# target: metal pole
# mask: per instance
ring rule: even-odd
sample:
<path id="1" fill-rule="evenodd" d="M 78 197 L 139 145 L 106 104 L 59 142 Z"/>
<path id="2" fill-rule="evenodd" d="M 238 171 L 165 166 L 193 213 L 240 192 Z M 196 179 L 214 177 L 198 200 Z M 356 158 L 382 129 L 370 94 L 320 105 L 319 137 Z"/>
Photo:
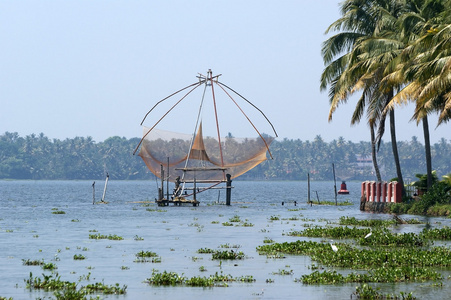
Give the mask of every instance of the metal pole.
<path id="1" fill-rule="evenodd" d="M 308 172 L 308 203 L 310 203 L 310 177 Z"/>

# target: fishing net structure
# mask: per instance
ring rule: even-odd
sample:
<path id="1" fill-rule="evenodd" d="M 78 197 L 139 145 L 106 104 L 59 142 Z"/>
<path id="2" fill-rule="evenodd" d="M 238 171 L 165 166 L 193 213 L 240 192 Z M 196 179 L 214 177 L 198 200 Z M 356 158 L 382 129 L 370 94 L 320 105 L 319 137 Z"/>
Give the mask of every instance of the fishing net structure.
<path id="1" fill-rule="evenodd" d="M 254 105 L 235 91 L 217 80 L 220 75 L 213 76 L 210 69 L 207 76 L 198 76 L 199 81 L 180 90 L 157 102 L 144 118 L 141 125 L 151 113 L 153 117 L 158 116 L 153 126 L 143 127 L 143 136 L 134 153 L 139 149 L 138 155 L 142 158 L 149 170 L 158 177 L 168 181 L 193 182 L 224 182 L 229 173 L 231 179 L 238 177 L 267 159 L 267 154 L 272 158 L 269 147 L 274 138 L 267 134 L 261 134 L 241 107 L 245 105 L 257 111 L 257 115 L 271 125 L 277 138 L 277 134 L 266 116 Z M 222 111 L 228 109 L 224 103 L 231 103 L 251 126 L 255 137 L 251 138 L 235 138 L 230 134 L 220 135 L 220 121 L 225 120 L 227 126 L 237 122 L 238 118 L 229 113 L 221 115 Z M 188 101 L 196 89 L 200 92 L 200 101 L 198 106 Z M 179 133 L 169 130 L 162 130 L 158 128 L 167 128 L 172 126 L 180 126 L 176 129 L 190 130 L 191 134 Z M 177 108 L 182 111 L 181 115 L 173 116 Z M 239 98 L 244 103 L 238 104 L 234 97 Z M 165 126 L 161 127 L 166 119 L 170 119 Z M 160 108 L 164 105 L 169 105 L 164 109 Z M 209 130 L 208 135 L 204 134 Z M 158 108 L 163 110 L 158 112 Z M 241 132 L 242 127 L 238 127 Z"/>
<path id="2" fill-rule="evenodd" d="M 208 137 L 204 137 L 202 133 L 202 124 L 195 135 L 178 133 L 156 129 L 151 130 L 143 140 L 139 154 L 151 172 L 161 178 L 161 166 L 165 167 L 165 175 L 175 180 L 179 176 L 188 181 L 194 180 L 203 181 L 207 180 L 216 181 L 225 180 L 224 174 L 230 174 L 232 179 L 238 177 L 256 166 L 267 159 L 267 148 L 275 138 L 269 136 L 261 138 L 242 138 L 226 137 L 220 138 Z M 144 127 L 144 135 L 148 132 L 150 128 Z"/>

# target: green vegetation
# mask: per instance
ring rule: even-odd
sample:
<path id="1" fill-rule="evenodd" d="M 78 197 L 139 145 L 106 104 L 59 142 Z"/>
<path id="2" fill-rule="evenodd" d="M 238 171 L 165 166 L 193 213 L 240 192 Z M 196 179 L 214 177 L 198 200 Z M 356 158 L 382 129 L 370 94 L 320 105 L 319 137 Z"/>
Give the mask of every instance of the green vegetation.
<path id="1" fill-rule="evenodd" d="M 421 195 L 416 199 L 393 205 L 390 206 L 390 212 L 395 213 L 404 213 L 420 215 L 445 216 L 449 216 L 451 213 L 451 186 L 450 175 L 443 176 L 443 180 L 439 181 L 433 175 L 434 180 L 432 186 L 425 192 L 425 175 L 418 174 L 416 176 L 420 179 L 412 184 L 418 187 Z"/>
<path id="2" fill-rule="evenodd" d="M 316 264 L 310 268 L 315 271 L 302 277 L 296 281 L 308 284 L 366 283 L 371 282 L 398 282 L 442 280 L 442 275 L 435 269 L 451 267 L 451 250 L 445 246 L 431 247 L 431 240 L 451 240 L 451 229 L 447 227 L 430 229 L 424 229 L 420 234 L 408 233 L 393 233 L 381 223 L 376 223 L 380 226 L 371 229 L 366 229 L 343 227 L 328 227 L 324 228 L 317 226 L 297 232 L 293 231 L 289 235 L 341 239 L 353 239 L 358 245 L 353 242 L 343 243 L 326 243 L 310 241 L 301 241 L 267 244 L 257 247 L 257 251 L 262 255 L 273 256 L 285 254 L 309 256 L 320 265 L 333 268 L 348 268 L 356 271 L 344 275 L 334 270 L 321 270 Z M 362 224 L 357 220 L 349 218 L 341 218 L 342 223 L 355 223 Z M 386 227 L 392 224 L 385 224 Z"/>
<path id="3" fill-rule="evenodd" d="M 158 256 L 155 252 L 149 251 L 145 251 L 143 250 L 135 254 L 136 257 L 158 257 Z"/>
<path id="4" fill-rule="evenodd" d="M 378 289 L 374 289 L 370 286 L 366 284 L 363 284 L 357 287 L 356 286 L 356 291 L 352 295 L 356 295 L 357 299 L 378 299 L 385 300 L 383 299 L 404 300 L 412 300 L 417 299 L 410 293 L 400 292 L 400 296 L 396 295 L 385 294 L 385 295 L 378 292 L 379 288 Z"/>
<path id="5" fill-rule="evenodd" d="M 347 217 L 343 216 L 339 218 L 339 224 L 342 225 L 352 225 L 356 226 L 373 227 L 377 227 L 394 225 L 397 223 L 394 219 L 390 220 L 377 220 L 373 219 L 365 220 L 359 220 L 354 217 Z"/>
<path id="6" fill-rule="evenodd" d="M 161 257 L 159 257 L 157 253 L 150 251 L 145 251 L 143 250 L 135 254 L 136 258 L 134 261 L 134 262 L 141 263 L 151 262 L 152 263 L 161 263 Z"/>
<path id="7" fill-rule="evenodd" d="M 244 253 L 242 251 L 236 252 L 232 250 L 227 250 L 229 251 L 214 251 L 212 254 L 212 259 L 219 259 L 221 260 L 228 259 L 232 260 L 237 259 L 244 259 L 245 257 Z"/>
<path id="8" fill-rule="evenodd" d="M 205 276 L 203 277 L 199 276 L 188 278 L 182 274 L 180 275 L 175 272 L 170 272 L 164 271 L 162 274 L 154 270 L 152 273 L 151 277 L 146 280 L 147 283 L 151 285 L 176 286 L 176 285 L 195 286 L 201 287 L 226 286 L 230 282 L 253 282 L 256 280 L 251 276 L 243 276 L 234 278 L 230 275 L 225 275 L 216 273 L 207 277 Z"/>
<path id="9" fill-rule="evenodd" d="M 240 251 L 228 250 L 223 251 L 221 250 L 215 250 L 208 248 L 202 248 L 197 250 L 197 253 L 204 254 L 212 254 L 212 259 L 221 259 L 219 260 L 229 259 L 233 260 L 234 259 L 244 259 L 245 257 L 244 253 Z M 221 248 L 229 248 L 233 247 L 234 248 L 239 248 L 240 246 L 239 245 L 231 246 L 227 244 L 225 245 L 221 245 Z"/>
<path id="10" fill-rule="evenodd" d="M 89 234 L 89 239 L 100 239 L 117 240 L 123 240 L 123 237 L 115 235 L 109 235 L 93 234 Z"/>
<path id="11" fill-rule="evenodd" d="M 51 140 L 42 133 L 38 135 L 32 134 L 22 138 L 17 133 L 5 132 L 0 138 L 0 179 L 84 179 L 103 178 L 104 165 L 108 166 L 111 179 L 119 180 L 149 179 L 149 172 L 146 167 L 138 157 L 130 157 L 130 152 L 138 143 L 140 138 L 129 139 L 118 137 L 111 137 L 101 142 L 96 142 L 90 137 L 78 137 L 63 140 L 55 139 Z M 372 166 L 358 166 L 357 157 L 371 155 L 371 142 L 356 143 L 339 138 L 328 143 L 318 136 L 312 141 L 306 141 L 285 139 L 281 141 L 274 141 L 271 145 L 271 153 L 279 159 L 264 162 L 239 178 L 246 180 L 259 179 L 290 180 L 306 180 L 307 173 L 313 168 L 315 169 L 315 180 L 333 180 L 331 161 L 334 161 L 343 174 L 355 180 L 366 180 L 373 177 L 372 172 Z M 424 147 L 415 136 L 411 141 L 398 141 L 398 150 L 401 155 L 400 160 L 405 174 L 415 174 L 423 172 L 426 168 L 425 161 Z M 433 146 L 433 160 L 439 174 L 446 174 L 451 173 L 451 167 L 448 154 L 451 153 L 451 143 L 443 139 Z M 380 165 L 384 165 L 388 177 L 396 177 L 396 171 L 393 165 L 393 155 L 391 151 L 391 143 L 382 142 L 378 153 Z"/>
<path id="12" fill-rule="evenodd" d="M 74 260 L 83 260 L 87 258 L 81 254 L 75 254 L 73 257 Z"/>
<path id="13" fill-rule="evenodd" d="M 33 276 L 31 272 L 29 278 L 24 280 L 28 289 L 32 290 L 33 289 L 39 290 L 40 289 L 47 291 L 55 291 L 55 296 L 59 299 L 85 299 L 85 296 L 91 294 L 96 293 L 120 295 L 126 293 L 127 286 L 120 287 L 118 283 L 114 285 L 109 286 L 99 282 L 81 286 L 76 282 L 62 281 L 60 276 L 57 274 L 48 275 L 42 274 L 43 278 Z M 89 275 L 85 278 L 89 280 Z M 80 278 L 81 282 L 84 278 Z"/>

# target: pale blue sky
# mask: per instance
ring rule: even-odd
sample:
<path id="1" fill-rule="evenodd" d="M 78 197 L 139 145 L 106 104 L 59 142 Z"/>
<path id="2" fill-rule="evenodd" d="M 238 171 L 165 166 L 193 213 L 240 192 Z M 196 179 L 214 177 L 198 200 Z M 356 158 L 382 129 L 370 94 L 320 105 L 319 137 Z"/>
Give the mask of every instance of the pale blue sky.
<path id="1" fill-rule="evenodd" d="M 6 131 L 17 132 L 22 136 L 43 133 L 50 138 L 64 139 L 79 136 L 91 136 L 98 142 L 112 136 L 140 137 L 142 130 L 139 124 L 147 111 L 158 101 L 173 92 L 196 81 L 197 74 L 212 69 L 214 74 L 222 74 L 220 81 L 236 90 L 261 109 L 272 122 L 281 138 L 312 140 L 319 134 L 328 142 L 341 136 L 351 141 L 370 140 L 366 122 L 350 128 L 350 116 L 355 104 L 355 99 L 338 109 L 331 124 L 327 120 L 329 107 L 327 93 L 319 91 L 319 78 L 324 66 L 320 54 L 321 43 L 326 39 L 324 32 L 329 24 L 339 18 L 338 1 L 327 0 L 307 1 L 44 1 L 0 1 L 0 135 Z M 409 120 L 413 107 L 398 108 L 398 139 L 409 141 L 414 134 L 423 142 L 422 129 Z M 235 136 L 241 137 L 251 134 L 235 121 L 235 115 L 231 113 L 222 127 Z M 435 130 L 436 118 L 430 118 L 431 136 L 433 143 L 441 138 L 451 139 L 450 125 L 442 126 Z M 183 115 L 173 115 L 171 121 L 180 129 L 192 128 L 191 123 L 183 122 Z M 270 128 L 262 126 L 261 132 L 271 133 Z"/>

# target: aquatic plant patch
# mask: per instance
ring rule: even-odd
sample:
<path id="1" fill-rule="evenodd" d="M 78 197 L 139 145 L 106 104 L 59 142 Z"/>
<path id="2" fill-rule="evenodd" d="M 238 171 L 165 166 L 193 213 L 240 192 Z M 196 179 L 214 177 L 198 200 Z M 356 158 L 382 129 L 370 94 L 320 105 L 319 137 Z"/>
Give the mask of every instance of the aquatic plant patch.
<path id="1" fill-rule="evenodd" d="M 135 254 L 136 257 L 158 257 L 158 254 L 154 252 L 150 251 L 145 251 L 143 250 Z"/>
<path id="2" fill-rule="evenodd" d="M 332 284 L 355 283 L 367 283 L 371 282 L 386 283 L 408 282 L 413 281 L 420 281 L 439 280 L 443 279 L 441 274 L 428 268 L 405 266 L 397 268 L 386 268 L 384 267 L 371 270 L 366 273 L 350 273 L 346 275 L 343 275 L 334 270 L 330 271 L 327 270 L 322 272 L 318 271 L 314 271 L 313 273 L 306 275 L 302 275 L 302 278 L 295 280 L 307 284 Z"/>
<path id="3" fill-rule="evenodd" d="M 423 235 L 418 235 L 412 232 L 392 234 L 389 230 L 385 229 L 380 229 L 372 232 L 370 236 L 362 237 L 358 241 L 360 245 L 365 246 L 376 246 L 374 245 L 383 246 L 393 246 L 397 247 L 408 246 L 420 247 L 424 246 L 429 245 L 429 242 L 425 239 Z"/>
<path id="4" fill-rule="evenodd" d="M 208 287 L 221 286 L 226 287 L 228 282 L 254 282 L 255 280 L 252 276 L 248 275 L 244 276 L 240 276 L 235 278 L 230 275 L 225 275 L 221 272 L 219 275 L 217 271 L 214 275 L 206 276 L 196 276 L 189 278 L 183 274 L 179 275 L 178 273 L 174 272 L 170 272 L 164 271 L 163 273 L 153 270 L 151 277 L 147 278 L 145 282 L 151 285 L 174 286 L 180 285 L 181 286 L 187 286 Z"/>
<path id="5" fill-rule="evenodd" d="M 357 239 L 358 243 L 363 246 L 394 246 L 398 247 L 405 246 L 425 246 L 429 244 L 427 240 L 423 236 L 412 233 L 393 234 L 392 232 L 385 228 L 380 228 L 372 231 L 368 228 L 344 227 L 340 226 L 336 227 L 326 227 L 316 226 L 307 228 L 302 231 L 292 231 L 287 234 L 290 236 L 294 236 L 317 237 L 339 239 L 348 239 L 350 238 Z"/>
<path id="6" fill-rule="evenodd" d="M 89 234 L 89 239 L 100 239 L 117 240 L 123 240 L 124 238 L 120 236 L 114 235 L 102 235 L 98 233 L 99 234 Z"/>
<path id="7" fill-rule="evenodd" d="M 229 217 L 229 222 L 241 222 L 240 216 L 236 215 L 234 216 L 230 218 Z"/>
<path id="8" fill-rule="evenodd" d="M 197 252 L 197 253 L 204 254 L 210 254 L 215 252 L 215 250 L 208 248 L 200 248 L 202 249 L 198 249 Z"/>
<path id="9" fill-rule="evenodd" d="M 245 258 L 245 256 L 243 252 L 241 251 L 237 252 L 232 250 L 224 251 L 217 250 L 212 253 L 212 259 L 222 259 L 220 260 L 228 259 L 232 260 L 236 259 L 240 260 Z"/>
<path id="10" fill-rule="evenodd" d="M 28 266 L 41 266 L 45 264 L 44 260 L 34 260 L 26 259 L 28 260 L 22 259 L 22 261 L 23 265 Z"/>
<path id="11" fill-rule="evenodd" d="M 38 277 L 34 277 L 30 271 L 30 277 L 24 280 L 28 289 L 41 289 L 47 291 L 55 291 L 55 295 L 57 296 L 57 299 L 86 299 L 84 298 L 69 298 L 75 295 L 81 296 L 85 296 L 88 294 L 96 293 L 109 294 L 113 294 L 117 295 L 126 293 L 127 286 L 121 286 L 117 283 L 114 285 L 107 285 L 98 282 L 86 285 L 87 286 L 80 285 L 76 282 L 65 281 L 61 280 L 61 276 L 57 274 L 48 275 L 42 274 L 42 278 Z M 82 280 L 83 278 L 79 279 Z"/>
<path id="12" fill-rule="evenodd" d="M 75 254 L 73 257 L 74 260 L 83 260 L 87 258 L 81 254 Z"/>
<path id="13" fill-rule="evenodd" d="M 413 247 L 383 248 L 374 247 L 370 249 L 359 249 L 346 244 L 336 243 L 337 251 L 333 251 L 332 245 L 309 241 L 295 241 L 297 242 L 274 243 L 276 244 L 258 246 L 257 251 L 261 254 L 271 255 L 283 253 L 290 254 L 311 256 L 312 260 L 317 262 L 324 266 L 366 270 L 380 268 L 395 269 L 406 266 L 421 268 L 451 267 L 451 250 L 445 247 L 433 247 L 429 249 L 421 249 Z"/>
<path id="14" fill-rule="evenodd" d="M 351 295 L 351 299 L 353 299 L 352 295 L 355 295 L 357 299 L 391 299 L 395 300 L 399 299 L 406 300 L 413 300 L 417 298 L 413 296 L 412 292 L 408 293 L 404 292 L 400 292 L 399 295 L 391 294 L 383 294 L 379 292 L 380 288 L 373 288 L 367 284 L 363 284 L 361 285 L 356 287 L 356 291 Z"/>
<path id="15" fill-rule="evenodd" d="M 222 244 L 218 247 L 223 248 L 234 248 L 236 249 L 241 248 L 241 245 L 235 244 L 232 245 L 228 243 L 224 244 Z"/>
<path id="16" fill-rule="evenodd" d="M 318 237 L 340 239 L 354 238 L 358 238 L 363 237 L 370 232 L 370 229 L 365 229 L 367 228 L 362 229 L 354 227 L 352 228 L 346 226 L 344 227 L 340 226 L 336 227 L 326 227 L 326 228 L 319 226 L 316 226 L 307 228 L 302 231 L 291 231 L 286 235 L 293 236 Z"/>
<path id="17" fill-rule="evenodd" d="M 388 220 L 369 219 L 367 220 L 358 220 L 357 218 L 353 217 L 341 216 L 339 219 L 339 225 L 350 225 L 354 226 L 373 227 L 379 227 L 396 225 L 397 223 L 394 219 Z"/>
<path id="18" fill-rule="evenodd" d="M 436 240 L 451 240 L 451 228 L 446 226 L 442 228 L 430 228 L 426 229 L 425 227 L 421 233 L 421 235 L 426 238 Z"/>

